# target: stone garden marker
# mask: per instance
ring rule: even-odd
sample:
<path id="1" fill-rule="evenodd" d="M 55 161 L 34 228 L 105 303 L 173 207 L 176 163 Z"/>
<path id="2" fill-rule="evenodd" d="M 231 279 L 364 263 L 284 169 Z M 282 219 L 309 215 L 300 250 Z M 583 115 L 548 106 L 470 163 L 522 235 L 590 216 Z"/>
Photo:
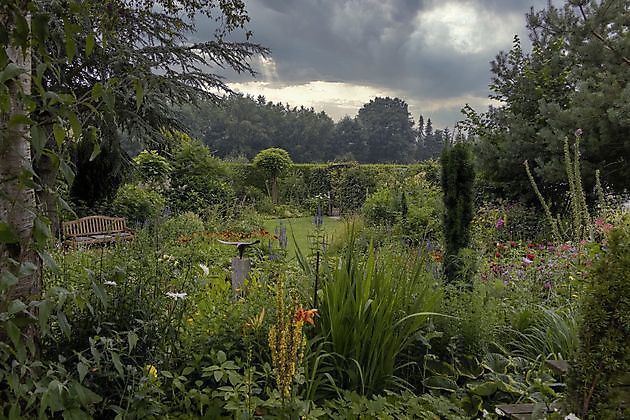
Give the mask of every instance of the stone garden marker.
<path id="1" fill-rule="evenodd" d="M 231 282 L 233 290 L 236 290 L 242 287 L 248 275 L 251 268 L 251 261 L 247 258 L 243 258 L 243 256 L 245 249 L 260 242 L 260 239 L 252 242 L 233 242 L 218 240 L 219 242 L 223 244 L 236 246 L 239 253 L 239 256 L 232 259 L 232 273 Z"/>

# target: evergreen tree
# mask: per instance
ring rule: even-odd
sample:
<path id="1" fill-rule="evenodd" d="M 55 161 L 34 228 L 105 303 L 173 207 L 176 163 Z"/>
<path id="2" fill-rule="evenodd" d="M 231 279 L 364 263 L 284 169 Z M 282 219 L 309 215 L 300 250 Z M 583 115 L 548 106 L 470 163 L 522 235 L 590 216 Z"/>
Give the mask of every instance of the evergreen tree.
<path id="1" fill-rule="evenodd" d="M 444 274 L 447 282 L 454 283 L 460 280 L 469 280 L 459 278 L 463 266 L 461 250 L 469 246 L 470 236 L 470 231 L 469 227 L 473 217 L 473 204 L 474 198 L 473 194 L 474 172 L 470 150 L 465 143 L 458 143 L 453 146 L 444 147 L 441 158 L 443 199 L 444 203 L 444 216 L 443 225 L 445 242 L 444 257 Z"/>
<path id="2" fill-rule="evenodd" d="M 432 122 L 430 118 L 428 118 L 424 132 L 424 136 L 427 137 L 429 137 L 433 135 L 433 129 Z"/>
<path id="3" fill-rule="evenodd" d="M 560 197 L 564 196 L 563 137 L 570 136 L 579 128 L 583 133 L 583 178 L 588 184 L 584 186 L 587 191 L 591 190 L 595 169 L 601 169 L 603 181 L 620 191 L 630 186 L 630 125 L 627 118 L 630 114 L 628 78 L 630 62 L 627 57 L 630 34 L 627 30 L 630 0 L 600 2 L 568 1 L 561 9 L 549 3 L 546 9 L 527 14 L 527 25 L 532 46 L 531 53 L 523 51 L 520 40 L 515 38 L 513 48 L 507 53 L 501 52 L 492 63 L 491 97 L 502 104 L 480 115 L 467 106 L 464 110 L 468 132 L 478 137 L 476 151 L 482 174 L 487 183 L 503 196 L 534 199 L 521 162 L 528 160 L 535 174 L 547 188 L 544 195 Z"/>

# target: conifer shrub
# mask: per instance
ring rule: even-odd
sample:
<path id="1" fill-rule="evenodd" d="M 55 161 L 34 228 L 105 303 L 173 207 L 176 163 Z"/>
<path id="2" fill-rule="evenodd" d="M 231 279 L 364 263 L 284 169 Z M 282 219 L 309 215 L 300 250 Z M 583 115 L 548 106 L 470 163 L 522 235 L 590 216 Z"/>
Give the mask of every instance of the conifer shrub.
<path id="1" fill-rule="evenodd" d="M 462 265 L 460 251 L 469 246 L 470 238 L 470 223 L 474 215 L 473 208 L 473 185 L 475 176 L 469 148 L 464 143 L 458 143 L 453 146 L 445 148 L 441 156 L 442 170 L 442 183 L 444 207 L 444 219 L 443 223 L 445 246 L 444 272 L 447 282 L 452 283 L 456 282 Z"/>
<path id="2" fill-rule="evenodd" d="M 573 409 L 579 413 L 579 418 L 630 418 L 630 397 L 628 389 L 630 382 L 630 288 L 628 284 L 630 269 L 630 215 L 626 214 L 619 225 L 611 231 L 608 241 L 608 246 L 594 263 L 586 277 L 580 309 L 581 313 L 579 328 L 580 344 L 570 378 L 570 401 Z"/>

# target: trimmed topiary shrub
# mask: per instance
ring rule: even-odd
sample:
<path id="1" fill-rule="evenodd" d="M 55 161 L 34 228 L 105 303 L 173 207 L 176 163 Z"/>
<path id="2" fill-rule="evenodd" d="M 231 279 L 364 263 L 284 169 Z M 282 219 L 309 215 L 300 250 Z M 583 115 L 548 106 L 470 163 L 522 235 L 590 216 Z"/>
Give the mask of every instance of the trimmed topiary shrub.
<path id="1" fill-rule="evenodd" d="M 253 166 L 261 170 L 271 182 L 271 194 L 274 204 L 278 204 L 279 193 L 278 190 L 278 178 L 282 176 L 291 167 L 293 163 L 287 151 L 279 148 L 268 148 L 258 153 L 253 161 Z"/>

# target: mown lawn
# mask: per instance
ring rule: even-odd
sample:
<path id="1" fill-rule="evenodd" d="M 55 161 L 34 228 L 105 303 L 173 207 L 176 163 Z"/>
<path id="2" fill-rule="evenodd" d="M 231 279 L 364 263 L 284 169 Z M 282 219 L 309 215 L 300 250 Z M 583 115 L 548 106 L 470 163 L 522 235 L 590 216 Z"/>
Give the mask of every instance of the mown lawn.
<path id="1" fill-rule="evenodd" d="M 288 252 L 290 256 L 295 256 L 296 244 L 303 253 L 308 253 L 309 247 L 309 237 L 314 234 L 315 228 L 313 221 L 313 217 L 302 217 L 300 218 L 293 218 L 271 219 L 265 221 L 264 226 L 270 233 L 275 234 L 275 229 L 281 225 L 286 225 L 288 242 Z M 344 221 L 338 218 L 324 217 L 323 227 L 327 237 L 327 242 L 331 243 L 340 235 L 344 232 L 345 226 Z"/>

